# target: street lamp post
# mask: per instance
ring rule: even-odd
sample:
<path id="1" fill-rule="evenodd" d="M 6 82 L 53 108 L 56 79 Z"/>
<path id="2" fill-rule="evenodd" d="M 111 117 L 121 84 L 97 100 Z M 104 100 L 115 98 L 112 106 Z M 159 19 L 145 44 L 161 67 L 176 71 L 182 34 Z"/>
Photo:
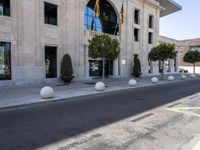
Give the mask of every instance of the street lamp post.
<path id="1" fill-rule="evenodd" d="M 103 42 L 102 45 L 102 56 L 103 54 L 102 58 L 103 64 L 102 76 L 102 80 L 106 79 L 105 78 L 105 46 Z"/>

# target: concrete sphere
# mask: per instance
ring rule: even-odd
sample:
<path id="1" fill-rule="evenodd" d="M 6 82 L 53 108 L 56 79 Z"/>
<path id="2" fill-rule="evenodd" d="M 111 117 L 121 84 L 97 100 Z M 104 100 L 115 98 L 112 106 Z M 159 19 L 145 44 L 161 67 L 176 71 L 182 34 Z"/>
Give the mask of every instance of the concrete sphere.
<path id="1" fill-rule="evenodd" d="M 200 77 L 200 74 L 198 74 L 198 77 Z"/>
<path id="2" fill-rule="evenodd" d="M 152 83 L 154 84 L 159 82 L 159 79 L 157 77 L 153 77 L 151 80 Z"/>
<path id="3" fill-rule="evenodd" d="M 169 76 L 168 79 L 168 81 L 173 81 L 174 80 L 174 76 Z"/>
<path id="4" fill-rule="evenodd" d="M 191 74 L 190 76 L 191 78 L 195 78 L 197 76 L 195 74 Z"/>
<path id="5" fill-rule="evenodd" d="M 54 97 L 54 91 L 52 87 L 46 86 L 47 87 L 43 87 L 40 92 L 40 95 L 42 99 L 49 99 Z"/>
<path id="6" fill-rule="evenodd" d="M 95 86 L 96 91 L 104 91 L 105 89 L 105 84 L 102 82 L 97 82 Z"/>
<path id="7" fill-rule="evenodd" d="M 129 82 L 129 86 L 133 87 L 137 85 L 137 81 L 133 79 L 129 80 L 128 84 Z"/>
<path id="8" fill-rule="evenodd" d="M 185 80 L 186 79 L 186 75 L 182 74 L 181 77 L 182 80 Z"/>

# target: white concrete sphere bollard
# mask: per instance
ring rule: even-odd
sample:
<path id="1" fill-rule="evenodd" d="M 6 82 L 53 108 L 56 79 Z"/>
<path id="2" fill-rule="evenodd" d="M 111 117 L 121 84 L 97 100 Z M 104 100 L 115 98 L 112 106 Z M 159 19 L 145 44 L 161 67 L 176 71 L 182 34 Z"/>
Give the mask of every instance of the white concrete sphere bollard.
<path id="1" fill-rule="evenodd" d="M 42 99 L 49 99 L 54 97 L 54 91 L 52 87 L 46 86 L 47 87 L 43 87 L 40 92 L 40 95 Z"/>
<path id="2" fill-rule="evenodd" d="M 174 76 L 169 76 L 168 79 L 168 81 L 173 81 L 174 80 Z"/>
<path id="3" fill-rule="evenodd" d="M 128 82 L 130 87 L 133 87 L 137 85 L 137 81 L 133 79 L 130 79 L 132 80 L 128 80 L 130 81 Z"/>
<path id="4" fill-rule="evenodd" d="M 96 91 L 104 91 L 105 89 L 105 84 L 102 82 L 97 82 L 95 86 Z"/>
<path id="5" fill-rule="evenodd" d="M 195 74 L 191 74 L 190 76 L 191 78 L 195 78 L 197 76 Z"/>
<path id="6" fill-rule="evenodd" d="M 153 77 L 151 80 L 152 83 L 154 84 L 159 82 L 159 79 L 157 77 Z"/>
<path id="7" fill-rule="evenodd" d="M 186 75 L 182 74 L 181 77 L 182 80 L 185 80 L 186 79 Z"/>
<path id="8" fill-rule="evenodd" d="M 198 77 L 200 77 L 200 74 L 198 74 Z"/>

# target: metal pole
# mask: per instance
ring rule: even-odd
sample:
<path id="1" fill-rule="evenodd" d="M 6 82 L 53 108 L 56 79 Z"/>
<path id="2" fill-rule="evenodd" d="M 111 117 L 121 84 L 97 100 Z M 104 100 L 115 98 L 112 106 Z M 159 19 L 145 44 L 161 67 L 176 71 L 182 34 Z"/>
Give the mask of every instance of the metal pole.
<path id="1" fill-rule="evenodd" d="M 103 49 L 103 70 L 102 74 L 103 72 L 102 78 L 104 81 L 105 77 L 105 53 Z"/>

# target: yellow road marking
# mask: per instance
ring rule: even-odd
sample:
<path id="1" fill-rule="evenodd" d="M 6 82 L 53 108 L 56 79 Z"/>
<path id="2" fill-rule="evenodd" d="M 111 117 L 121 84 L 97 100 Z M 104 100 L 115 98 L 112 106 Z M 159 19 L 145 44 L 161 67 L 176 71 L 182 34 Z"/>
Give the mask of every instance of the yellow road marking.
<path id="1" fill-rule="evenodd" d="M 200 150 L 200 142 L 199 143 L 198 142 L 192 150 Z"/>
<path id="2" fill-rule="evenodd" d="M 165 108 L 165 110 L 167 110 L 177 112 L 186 114 L 192 116 L 200 117 L 200 114 L 199 114 L 192 112 L 186 111 L 189 110 L 199 110 L 200 108 L 200 107 L 178 107 L 174 108 Z"/>
<path id="3" fill-rule="evenodd" d="M 178 109 L 172 108 L 171 108 L 166 108 L 164 109 L 176 112 L 184 112 L 179 110 Z"/>

